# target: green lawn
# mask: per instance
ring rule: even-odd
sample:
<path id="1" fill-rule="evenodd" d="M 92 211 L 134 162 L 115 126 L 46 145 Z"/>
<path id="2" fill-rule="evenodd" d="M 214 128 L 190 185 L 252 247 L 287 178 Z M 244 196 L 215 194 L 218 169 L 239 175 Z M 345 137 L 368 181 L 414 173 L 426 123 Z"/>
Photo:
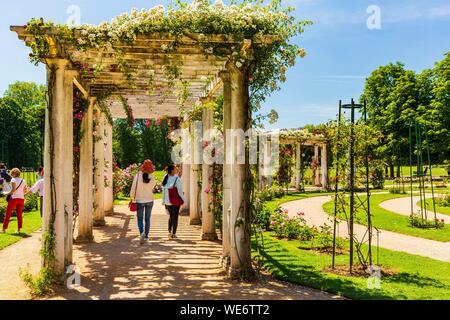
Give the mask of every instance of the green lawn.
<path id="1" fill-rule="evenodd" d="M 324 192 L 317 192 L 305 193 L 297 192 L 293 192 L 281 198 L 276 198 L 271 201 L 267 201 L 267 208 L 272 211 L 273 211 L 278 208 L 278 207 L 284 203 L 297 200 L 318 196 L 323 196 L 332 193 Z"/>
<path id="2" fill-rule="evenodd" d="M 410 217 L 397 214 L 384 209 L 378 205 L 382 202 L 394 198 L 405 197 L 405 195 L 381 194 L 375 194 L 371 196 L 371 206 L 373 218 L 372 217 L 373 226 L 383 230 L 391 231 L 412 236 L 424 238 L 439 241 L 446 242 L 450 241 L 450 225 L 446 224 L 443 229 L 423 229 L 410 227 L 409 218 Z M 334 201 L 331 201 L 324 204 L 323 208 L 328 214 L 333 215 L 334 213 Z M 362 224 L 365 224 L 365 217 L 361 214 L 357 214 L 355 222 Z M 365 197 L 361 197 L 361 199 L 365 199 Z"/>
<path id="3" fill-rule="evenodd" d="M 362 277 L 353 277 L 338 275 L 322 271 L 326 268 L 331 266 L 331 256 L 307 250 L 310 244 L 305 242 L 296 241 L 278 240 L 270 233 L 265 233 L 265 246 L 262 252 L 264 268 L 279 279 L 319 289 L 354 299 L 450 299 L 450 263 L 442 262 L 427 258 L 380 248 L 379 253 L 380 264 L 395 271 L 395 275 L 381 280 L 381 289 L 368 289 L 367 284 L 367 279 Z M 337 265 L 346 265 L 348 261 L 348 254 L 337 255 Z"/>
<path id="4" fill-rule="evenodd" d="M 42 224 L 39 210 L 28 213 L 24 213 L 23 222 L 23 228 L 20 235 L 14 234 L 17 230 L 17 221 L 16 217 L 12 217 L 9 226 L 9 228 L 6 234 L 0 234 L 0 250 L 30 236 L 30 234 L 34 232 L 40 228 Z"/>
<path id="5" fill-rule="evenodd" d="M 450 207 L 439 206 L 436 202 L 436 212 L 439 213 L 447 215 L 450 215 Z M 426 202 L 429 209 L 429 210 L 433 210 L 433 206 L 432 199 L 427 199 Z M 418 202 L 418 205 L 420 205 L 420 202 Z"/>

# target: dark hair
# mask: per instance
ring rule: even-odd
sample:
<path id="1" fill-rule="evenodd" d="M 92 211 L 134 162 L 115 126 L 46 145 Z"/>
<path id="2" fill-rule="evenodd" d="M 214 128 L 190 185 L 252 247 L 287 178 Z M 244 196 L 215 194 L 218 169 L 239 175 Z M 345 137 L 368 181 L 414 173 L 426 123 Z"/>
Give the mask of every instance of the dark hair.
<path id="1" fill-rule="evenodd" d="M 39 174 L 42 174 L 42 171 L 45 169 L 43 167 L 39 167 L 37 171 Z"/>
<path id="2" fill-rule="evenodd" d="M 6 167 L 4 163 L 0 163 L 0 169 L 6 169 Z"/>
<path id="3" fill-rule="evenodd" d="M 162 185 L 165 186 L 167 185 L 168 179 L 170 174 L 174 171 L 175 167 L 174 165 L 169 165 L 166 169 L 167 174 L 166 175 L 163 181 Z"/>
<path id="4" fill-rule="evenodd" d="M 143 176 L 144 183 L 148 184 L 151 180 L 148 173 L 144 173 Z"/>

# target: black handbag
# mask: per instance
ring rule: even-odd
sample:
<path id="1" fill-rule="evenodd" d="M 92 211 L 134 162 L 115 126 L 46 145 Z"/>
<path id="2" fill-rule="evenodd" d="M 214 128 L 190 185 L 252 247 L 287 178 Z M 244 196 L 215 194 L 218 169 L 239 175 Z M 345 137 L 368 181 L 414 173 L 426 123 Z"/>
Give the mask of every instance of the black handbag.
<path id="1" fill-rule="evenodd" d="M 11 201 L 12 197 L 12 195 L 7 195 L 6 200 L 8 203 Z M 21 182 L 19 185 L 16 189 L 16 192 L 19 187 L 20 189 L 21 184 L 22 186 L 23 180 L 23 178 Z"/>

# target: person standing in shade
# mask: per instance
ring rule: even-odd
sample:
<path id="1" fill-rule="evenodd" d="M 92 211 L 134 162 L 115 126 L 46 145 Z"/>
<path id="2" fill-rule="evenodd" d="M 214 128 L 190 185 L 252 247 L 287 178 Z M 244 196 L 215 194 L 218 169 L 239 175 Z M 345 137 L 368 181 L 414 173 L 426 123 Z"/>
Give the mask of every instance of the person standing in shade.
<path id="1" fill-rule="evenodd" d="M 178 169 L 175 165 L 170 165 L 167 169 L 167 173 L 162 183 L 163 187 L 163 203 L 165 206 L 169 215 L 169 224 L 168 222 L 169 230 L 169 240 L 175 239 L 178 237 L 176 236 L 178 225 L 178 220 L 181 206 L 177 205 L 173 205 L 170 201 L 169 193 L 169 189 L 176 188 L 178 192 L 179 197 L 185 202 L 182 180 L 178 174 Z"/>
<path id="2" fill-rule="evenodd" d="M 152 161 L 146 160 L 135 177 L 132 186 L 130 193 L 131 199 L 134 199 L 137 205 L 137 219 L 140 236 L 140 245 L 144 244 L 149 238 L 151 216 L 154 203 L 154 197 L 153 190 L 156 185 L 156 178 L 152 175 L 155 170 L 155 168 Z M 143 224 L 145 219 L 145 225 Z"/>
<path id="3" fill-rule="evenodd" d="M 39 177 L 37 182 L 31 187 L 29 191 L 26 195 L 30 194 L 31 193 L 37 193 L 39 190 L 40 202 L 40 209 L 41 219 L 43 215 L 43 206 L 44 186 L 44 170 L 43 168 L 39 168 L 38 175 Z"/>
<path id="4" fill-rule="evenodd" d="M 8 195 L 10 199 L 8 203 L 4 220 L 3 225 L 3 229 L 0 233 L 5 233 L 8 228 L 10 219 L 15 208 L 16 212 L 18 223 L 18 227 L 17 234 L 20 234 L 22 227 L 22 218 L 24 205 L 25 195 L 27 192 L 27 185 L 24 179 L 20 178 L 21 172 L 18 168 L 15 168 L 10 171 L 12 177 L 11 182 L 11 190 Z"/>

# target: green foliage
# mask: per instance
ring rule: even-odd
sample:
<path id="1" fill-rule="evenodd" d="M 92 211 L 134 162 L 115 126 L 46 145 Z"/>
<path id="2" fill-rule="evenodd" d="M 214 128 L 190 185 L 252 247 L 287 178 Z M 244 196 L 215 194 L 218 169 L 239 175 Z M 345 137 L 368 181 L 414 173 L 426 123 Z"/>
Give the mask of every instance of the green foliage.
<path id="1" fill-rule="evenodd" d="M 379 67 L 367 78 L 362 99 L 367 101 L 369 125 L 381 132 L 383 136 L 380 140 L 375 150 L 377 156 L 386 160 L 391 166 L 391 175 L 393 176 L 393 166 L 398 159 L 404 164 L 409 160 L 407 156 L 397 159 L 398 155 L 394 150 L 400 150 L 400 155 L 406 155 L 408 151 L 408 126 L 415 120 L 427 126 L 430 147 L 433 163 L 440 162 L 450 157 L 450 100 L 448 92 L 450 92 L 450 53 L 447 53 L 444 59 L 436 64 L 434 68 L 418 74 L 404 68 L 403 64 L 397 63 Z"/>
<path id="2" fill-rule="evenodd" d="M 270 227 L 274 232 L 278 238 L 287 238 L 288 240 L 297 239 L 304 241 L 313 239 L 314 235 L 314 230 L 306 225 L 306 221 L 303 217 L 304 214 L 300 212 L 294 217 L 289 217 L 289 212 L 286 210 L 284 210 L 279 207 L 274 212 L 271 217 Z"/>
<path id="3" fill-rule="evenodd" d="M 0 161 L 6 162 L 11 167 L 38 167 L 41 163 L 42 129 L 43 125 L 40 121 L 41 117 L 44 112 L 41 107 L 34 107 L 26 108 L 22 106 L 15 100 L 9 97 L 0 98 L 0 118 L 5 120 L 0 125 L 2 134 L 0 136 Z"/>
<path id="4" fill-rule="evenodd" d="M 35 210 L 38 208 L 39 196 L 40 195 L 36 194 L 32 193 L 33 194 L 30 194 L 26 197 L 24 207 L 24 212 L 30 212 Z"/>
<path id="5" fill-rule="evenodd" d="M 18 81 L 9 85 L 8 89 L 4 92 L 4 97 L 8 97 L 15 100 L 19 105 L 26 109 L 31 108 L 35 108 L 45 106 L 46 100 L 45 101 L 46 90 L 46 86 L 37 84 L 32 82 L 22 82 Z"/>
<path id="6" fill-rule="evenodd" d="M 34 276 L 27 270 L 20 270 L 20 276 L 25 285 L 30 289 L 32 296 L 37 297 L 42 297 L 51 293 L 52 291 L 54 281 L 56 276 L 50 269 L 46 268 L 42 268 L 38 275 Z"/>
<path id="7" fill-rule="evenodd" d="M 277 174 L 277 180 L 279 185 L 287 189 L 291 181 L 293 174 L 293 150 L 292 145 L 280 145 L 279 168 Z"/>

